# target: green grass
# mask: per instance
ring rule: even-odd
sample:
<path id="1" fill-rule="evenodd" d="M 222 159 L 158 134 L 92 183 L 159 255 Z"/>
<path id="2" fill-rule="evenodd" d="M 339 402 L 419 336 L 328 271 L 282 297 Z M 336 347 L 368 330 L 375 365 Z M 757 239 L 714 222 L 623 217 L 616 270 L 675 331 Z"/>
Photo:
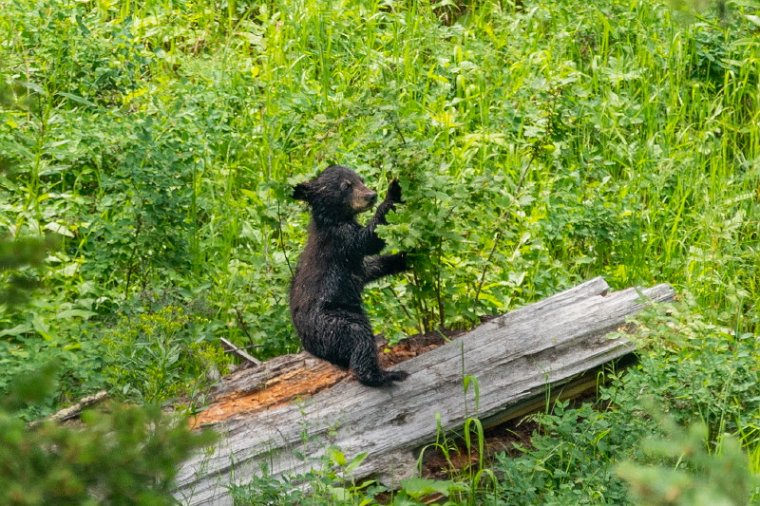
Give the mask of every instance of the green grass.
<path id="1" fill-rule="evenodd" d="M 400 177 L 406 201 L 383 232 L 392 248 L 412 251 L 413 273 L 370 288 L 365 299 L 376 329 L 393 339 L 422 330 L 471 327 L 481 315 L 501 313 L 600 274 L 615 287 L 670 282 L 680 294 L 690 317 L 755 341 L 760 331 L 760 25 L 756 6 L 743 0 L 708 5 L 701 11 L 648 1 L 472 2 L 459 14 L 443 3 L 350 1 L 96 2 L 8 0 L 0 24 L 0 230 L 13 238 L 49 234 L 59 239 L 44 268 L 23 268 L 24 280 L 40 283 L 27 310 L 0 309 L 0 389 L 31 364 L 55 357 L 61 363 L 58 393 L 32 413 L 41 413 L 105 385 L 138 399 L 198 391 L 205 383 L 197 367 L 224 368 L 224 359 L 212 351 L 218 337 L 228 337 L 263 359 L 299 349 L 287 312 L 287 286 L 305 235 L 306 212 L 289 198 L 289 187 L 332 162 L 356 167 L 381 192 L 392 177 Z M 724 430 L 739 435 L 757 468 L 757 383 L 731 396 L 734 375 L 713 383 L 710 368 L 753 360 L 734 356 L 735 346 L 710 346 L 707 354 L 663 343 L 669 355 L 652 354 L 650 370 L 629 374 L 647 388 L 674 374 L 704 369 L 704 393 L 676 381 L 688 402 L 672 406 L 682 424 L 696 417 L 708 424 L 713 443 Z M 145 325 L 169 311 L 195 316 L 178 327 L 161 322 L 157 353 Z M 610 430 L 640 438 L 656 429 L 654 421 L 637 433 L 624 416 L 609 415 Z M 614 479 L 613 463 L 628 454 L 612 451 L 602 484 Z M 663 324 L 658 339 L 670 344 L 679 334 Z M 120 335 L 139 349 L 113 346 Z M 735 404 L 756 412 L 736 417 Z M 136 370 L 148 378 L 110 372 Z M 733 342 L 721 330 L 717 342 Z M 205 349 L 202 359 L 188 352 Z M 679 319 L 675 329 L 691 328 Z"/>

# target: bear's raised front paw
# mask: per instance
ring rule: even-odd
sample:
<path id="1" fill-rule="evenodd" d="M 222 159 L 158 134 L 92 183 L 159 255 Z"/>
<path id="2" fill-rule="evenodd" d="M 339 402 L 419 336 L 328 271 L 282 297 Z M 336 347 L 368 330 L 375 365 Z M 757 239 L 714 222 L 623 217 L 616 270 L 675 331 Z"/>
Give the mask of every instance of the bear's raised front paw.
<path id="1" fill-rule="evenodd" d="M 387 200 L 394 203 L 403 203 L 402 196 L 402 192 L 401 187 L 397 179 L 393 179 L 390 184 L 388 190 L 387 196 Z"/>

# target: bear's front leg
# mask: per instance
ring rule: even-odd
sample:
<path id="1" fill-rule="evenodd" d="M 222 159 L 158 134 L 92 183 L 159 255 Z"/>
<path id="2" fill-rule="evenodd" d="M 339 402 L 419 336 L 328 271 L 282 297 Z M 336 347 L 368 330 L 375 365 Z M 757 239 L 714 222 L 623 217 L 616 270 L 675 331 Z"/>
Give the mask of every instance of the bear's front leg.
<path id="1" fill-rule="evenodd" d="M 363 261 L 364 275 L 364 280 L 365 284 L 376 280 L 382 277 L 402 272 L 408 269 L 408 266 L 405 253 L 398 254 L 366 257 Z"/>
<path id="2" fill-rule="evenodd" d="M 379 206 L 375 214 L 366 226 L 360 232 L 358 239 L 363 255 L 373 255 L 379 253 L 385 245 L 385 242 L 377 236 L 376 230 L 377 226 L 387 224 L 386 215 L 394 208 L 396 203 L 402 203 L 401 192 L 401 186 L 395 178 L 390 184 L 386 197 Z"/>

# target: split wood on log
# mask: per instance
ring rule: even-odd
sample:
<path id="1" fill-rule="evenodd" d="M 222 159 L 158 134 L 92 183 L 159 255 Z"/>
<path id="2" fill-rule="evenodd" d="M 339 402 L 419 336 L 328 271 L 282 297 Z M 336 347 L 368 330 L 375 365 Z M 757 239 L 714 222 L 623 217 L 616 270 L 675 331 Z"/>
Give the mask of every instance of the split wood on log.
<path id="1" fill-rule="evenodd" d="M 630 353 L 634 346 L 622 336 L 612 338 L 607 335 L 623 326 L 628 318 L 650 303 L 670 300 L 674 293 L 667 284 L 645 289 L 629 289 L 609 294 L 605 280 L 596 278 L 559 294 L 501 316 L 440 347 L 405 362 L 400 366 L 410 374 L 406 381 L 387 388 L 370 388 L 348 378 L 307 398 L 296 399 L 283 403 L 264 403 L 213 425 L 222 438 L 212 452 L 200 452 L 185 463 L 178 475 L 175 496 L 185 504 L 231 504 L 228 485 L 246 483 L 265 466 L 272 476 L 298 475 L 320 465 L 325 449 L 333 444 L 350 459 L 364 451 L 368 456 L 354 472 L 356 480 L 372 475 L 384 481 L 396 482 L 393 471 L 413 469 L 414 449 L 435 439 L 437 419 L 444 431 L 459 429 L 467 417 L 490 418 L 534 400 L 550 388 L 554 391 L 582 373 Z M 293 364 L 310 361 L 311 368 L 299 368 L 300 374 L 316 369 L 346 375 L 328 364 L 302 355 L 278 358 L 232 381 L 237 389 L 251 392 L 265 388 L 275 376 L 286 374 Z M 472 388 L 464 392 L 464 375 L 476 378 L 480 392 L 477 401 Z M 222 396 L 230 395 L 229 384 Z"/>

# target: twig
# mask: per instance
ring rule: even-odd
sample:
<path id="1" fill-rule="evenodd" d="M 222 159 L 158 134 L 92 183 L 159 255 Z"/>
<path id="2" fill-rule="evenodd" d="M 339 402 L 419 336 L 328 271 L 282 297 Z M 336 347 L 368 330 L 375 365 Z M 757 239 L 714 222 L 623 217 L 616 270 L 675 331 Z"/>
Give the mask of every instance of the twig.
<path id="1" fill-rule="evenodd" d="M 278 222 L 277 229 L 278 227 L 279 244 L 284 256 L 286 263 L 291 275 L 291 279 L 294 275 L 294 271 L 291 265 L 284 243 L 283 236 L 282 223 L 282 219 L 280 206 L 280 202 L 281 201 L 277 200 L 277 210 Z"/>
<path id="2" fill-rule="evenodd" d="M 236 314 L 236 318 L 238 325 L 242 331 L 248 339 L 250 343 L 250 347 L 253 348 L 256 346 L 254 340 L 250 334 L 247 325 L 239 308 L 235 307 L 234 309 Z"/>
<path id="3" fill-rule="evenodd" d="M 255 366 L 261 365 L 261 361 L 257 359 L 248 353 L 244 350 L 236 346 L 228 340 L 224 338 L 220 338 L 224 349 L 228 352 L 232 353 L 240 357 Z"/>
<path id="4" fill-rule="evenodd" d="M 392 286 L 388 286 L 386 290 L 390 291 L 410 321 L 414 321 L 415 319 L 410 312 L 399 296 L 395 291 Z"/>

